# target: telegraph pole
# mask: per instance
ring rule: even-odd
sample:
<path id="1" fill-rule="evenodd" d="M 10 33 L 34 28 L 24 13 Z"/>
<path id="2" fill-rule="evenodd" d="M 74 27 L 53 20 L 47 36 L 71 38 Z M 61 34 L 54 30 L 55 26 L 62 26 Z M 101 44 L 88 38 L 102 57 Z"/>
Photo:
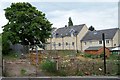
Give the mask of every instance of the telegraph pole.
<path id="1" fill-rule="evenodd" d="M 104 58 L 104 75 L 106 75 L 106 60 L 105 47 L 105 35 L 106 34 L 102 33 L 103 45 Z"/>

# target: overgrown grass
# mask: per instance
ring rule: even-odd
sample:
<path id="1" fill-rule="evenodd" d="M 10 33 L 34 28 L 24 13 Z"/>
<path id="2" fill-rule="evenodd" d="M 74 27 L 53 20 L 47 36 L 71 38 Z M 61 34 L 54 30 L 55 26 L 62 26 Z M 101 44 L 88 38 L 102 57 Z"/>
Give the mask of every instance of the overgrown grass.
<path id="1" fill-rule="evenodd" d="M 74 50 L 50 50 L 48 51 L 49 55 L 57 55 L 61 56 L 72 55 L 76 55 L 76 51 Z"/>
<path id="2" fill-rule="evenodd" d="M 46 71 L 47 72 L 53 73 L 57 71 L 56 68 L 56 63 L 50 60 L 46 60 L 42 62 L 41 66 L 42 70 Z"/>
<path id="3" fill-rule="evenodd" d="M 18 59 L 20 55 L 18 55 L 18 54 L 14 52 L 10 52 L 10 53 L 6 55 L 2 55 L 3 59 L 9 60 L 10 58 L 10 60 L 13 59 Z"/>
<path id="4" fill-rule="evenodd" d="M 104 65 L 103 58 L 103 54 L 99 55 L 89 54 L 81 52 L 76 53 L 76 51 L 72 51 L 62 50 L 64 51 L 60 50 L 62 51 L 51 51 L 51 53 L 47 56 L 53 56 L 57 54 L 57 55 L 62 56 L 59 62 L 61 62 L 66 61 L 66 58 L 69 62 L 69 60 L 71 57 L 72 56 L 68 56 L 67 58 L 64 56 L 69 55 L 75 55 L 76 57 L 81 55 L 82 56 L 85 58 L 86 58 L 85 62 L 84 60 L 76 60 L 71 63 L 72 62 L 70 62 L 65 63 L 63 64 L 67 66 L 63 69 L 62 70 L 61 65 L 64 65 L 60 63 L 59 64 L 59 66 L 60 68 L 58 72 L 57 71 L 55 76 L 83 76 L 87 75 L 84 73 L 87 72 L 94 76 L 95 75 L 104 75 Z M 107 70 L 107 75 L 110 76 L 115 76 L 119 74 L 120 74 L 120 71 L 119 73 L 120 69 L 118 68 L 120 65 L 118 60 L 117 62 L 118 58 L 118 55 L 116 54 L 111 54 L 109 58 L 108 57 L 106 62 Z M 88 61 L 87 58 L 91 58 L 90 61 Z M 76 65 L 78 62 L 78 72 L 77 69 L 77 65 Z M 99 70 L 99 68 L 101 69 L 103 70 Z M 100 60 L 97 60 L 98 59 Z M 70 65 L 72 66 L 69 66 Z"/>
<path id="5" fill-rule="evenodd" d="M 111 56 L 107 59 L 112 60 L 118 60 L 120 55 L 119 55 L 115 53 L 109 55 Z"/>

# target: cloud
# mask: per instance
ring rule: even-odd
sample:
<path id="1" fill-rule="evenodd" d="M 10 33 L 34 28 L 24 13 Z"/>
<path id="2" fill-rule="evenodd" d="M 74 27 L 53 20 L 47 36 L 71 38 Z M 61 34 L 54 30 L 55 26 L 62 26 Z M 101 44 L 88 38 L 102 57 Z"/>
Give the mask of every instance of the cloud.
<path id="1" fill-rule="evenodd" d="M 33 2 L 35 3 L 30 3 L 37 7 L 40 11 L 45 11 L 46 16 L 50 21 L 51 22 L 53 23 L 53 27 L 63 27 L 68 24 L 68 18 L 71 17 L 72 17 L 72 18 L 74 25 L 81 24 L 86 24 L 88 27 L 92 25 L 97 29 L 102 29 L 109 28 L 118 27 L 118 9 L 117 4 L 114 4 L 108 3 L 107 6 L 105 2 L 103 7 L 103 3 L 77 3 L 79 4 L 74 3 L 71 7 L 71 3 L 69 6 L 69 3 L 65 3 L 64 5 L 61 5 L 61 3 L 53 3 L 49 4 L 49 2 L 47 3 L 41 3 Z M 0 26 L 0 33 L 2 32 L 2 28 L 1 27 L 7 23 L 8 22 L 5 17 L 3 9 L 9 6 L 10 6 L 11 2 L 4 2 L 0 3 L 0 22 L 1 20 Z M 28 1 L 30 0 L 25 0 Z M 14 1 L 16 0 L 12 0 Z M 44 4 L 44 8 L 43 6 Z"/>
<path id="2" fill-rule="evenodd" d="M 96 9 L 97 10 L 91 11 L 92 10 L 86 11 L 82 11 L 82 12 L 79 10 L 67 10 L 69 11 L 63 10 L 57 10 L 47 13 L 47 14 L 51 16 L 49 19 L 53 24 L 54 22 L 53 27 L 65 27 L 63 26 L 67 25 L 68 19 L 70 17 L 72 17 L 72 20 L 75 25 L 78 24 L 86 24 L 88 27 L 92 25 L 93 26 L 97 29 L 104 29 L 109 28 L 118 27 L 118 18 L 117 18 L 118 16 L 117 7 L 115 8 L 111 8 L 102 10 L 102 12 L 100 9 L 100 11 Z"/>

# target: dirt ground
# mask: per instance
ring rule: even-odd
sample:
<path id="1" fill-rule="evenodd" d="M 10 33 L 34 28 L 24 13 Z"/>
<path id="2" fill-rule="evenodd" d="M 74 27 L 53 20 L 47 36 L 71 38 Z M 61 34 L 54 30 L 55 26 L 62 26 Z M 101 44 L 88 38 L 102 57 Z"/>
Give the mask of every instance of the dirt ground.
<path id="1" fill-rule="evenodd" d="M 16 77 L 29 76 L 35 76 L 36 74 L 36 67 L 32 65 L 31 65 L 29 61 L 25 59 L 21 59 L 13 61 L 11 60 L 12 61 L 8 60 L 10 61 L 5 61 L 5 75 L 8 77 L 12 77 L 12 76 Z M 23 73 L 22 71 L 23 69 Z"/>

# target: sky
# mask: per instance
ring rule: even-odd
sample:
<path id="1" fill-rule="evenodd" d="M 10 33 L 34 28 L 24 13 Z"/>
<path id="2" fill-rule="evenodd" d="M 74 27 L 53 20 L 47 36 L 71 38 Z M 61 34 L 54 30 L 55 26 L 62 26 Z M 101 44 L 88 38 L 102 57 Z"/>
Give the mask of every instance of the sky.
<path id="1" fill-rule="evenodd" d="M 58 0 L 58 2 L 53 0 L 54 1 L 46 1 L 46 0 L 42 2 L 33 0 L 35 1 L 31 1 L 30 3 L 40 11 L 41 11 L 46 14 L 46 18 L 53 24 L 52 27 L 56 27 L 57 28 L 63 27 L 68 24 L 68 18 L 71 17 L 74 25 L 86 24 L 88 28 L 89 27 L 92 25 L 96 30 L 106 29 L 119 27 L 118 26 L 118 4 L 117 0 L 99 0 L 94 1 L 94 0 L 89 1 L 87 0 L 82 1 L 84 0 L 74 2 L 70 0 L 65 2 L 66 1 L 60 1 Z M 0 2 L 0 33 L 2 32 L 2 28 L 1 27 L 5 25 L 8 21 L 5 17 L 5 13 L 3 9 L 4 9 L 10 6 L 12 2 L 18 2 L 17 0 L 8 0 L 10 1 L 5 0 Z M 28 0 L 24 0 L 25 2 L 29 2 L 30 1 Z M 23 2 L 22 0 L 19 2 Z"/>

